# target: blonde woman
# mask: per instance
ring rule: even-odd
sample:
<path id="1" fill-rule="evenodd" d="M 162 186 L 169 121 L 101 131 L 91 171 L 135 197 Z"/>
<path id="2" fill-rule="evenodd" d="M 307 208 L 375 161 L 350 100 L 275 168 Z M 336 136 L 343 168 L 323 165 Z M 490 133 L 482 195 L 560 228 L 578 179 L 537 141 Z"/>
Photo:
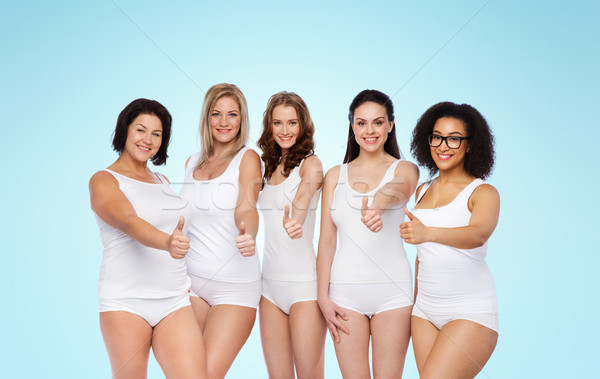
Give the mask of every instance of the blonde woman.
<path id="1" fill-rule="evenodd" d="M 180 194 L 194 207 L 189 227 L 190 247 L 186 262 L 191 282 L 190 298 L 197 322 L 203 332 L 206 348 L 208 378 L 223 378 L 250 334 L 254 323 L 261 292 L 260 267 L 255 250 L 255 240 L 258 228 L 258 216 L 256 205 L 261 185 L 262 176 L 260 160 L 258 154 L 245 146 L 249 133 L 249 121 L 245 97 L 236 85 L 229 84 L 217 84 L 207 91 L 203 104 L 200 125 L 201 151 L 191 156 L 186 162 L 185 183 Z"/>
<path id="2" fill-rule="evenodd" d="M 270 98 L 263 119 L 263 131 L 257 145 L 263 150 L 262 159 L 265 165 L 264 186 L 259 198 L 259 206 L 264 218 L 265 240 L 262 280 L 263 292 L 260 304 L 260 322 L 262 346 L 270 378 L 293 378 L 295 372 L 298 378 L 324 378 L 324 346 L 326 331 L 324 321 L 317 302 L 316 259 L 313 243 L 316 210 L 323 177 L 321 161 L 314 155 L 314 125 L 305 102 L 296 93 L 280 92 Z"/>

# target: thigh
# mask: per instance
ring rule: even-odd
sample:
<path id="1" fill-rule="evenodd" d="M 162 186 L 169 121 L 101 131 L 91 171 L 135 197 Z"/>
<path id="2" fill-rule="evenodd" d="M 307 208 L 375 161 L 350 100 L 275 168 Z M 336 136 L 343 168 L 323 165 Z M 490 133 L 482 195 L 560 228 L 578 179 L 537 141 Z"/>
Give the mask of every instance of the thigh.
<path id="1" fill-rule="evenodd" d="M 192 307 L 193 313 L 202 333 L 204 333 L 207 316 L 210 309 L 210 305 L 203 299 L 199 297 L 194 296 L 190 296 L 190 300 Z"/>
<path id="2" fill-rule="evenodd" d="M 496 345 L 498 334 L 494 331 L 484 326 L 471 321 L 463 320 L 456 320 L 448 323 L 441 329 L 428 357 L 423 369 L 422 378 L 474 378 L 481 370 L 491 355 Z"/>
<path id="3" fill-rule="evenodd" d="M 410 337 L 410 321 L 412 306 L 406 306 L 406 307 L 394 309 L 378 313 L 372 317 L 370 322 L 373 358 L 373 374 L 375 378 L 401 378 Z"/>
<path id="4" fill-rule="evenodd" d="M 338 316 L 338 320 L 348 328 L 350 334 L 346 334 L 342 332 L 339 333 L 339 342 L 334 342 L 335 351 L 343 378 L 358 378 L 356 379 L 370 378 L 369 353 L 370 331 L 369 318 L 361 313 L 348 309 L 343 308 L 349 320 L 344 320 Z"/>
<path id="5" fill-rule="evenodd" d="M 152 327 L 141 317 L 132 313 L 121 311 L 100 312 L 100 327 L 104 342 L 110 359 L 111 367 L 112 377 L 117 379 L 122 378 L 146 378 L 149 354 L 152 338 Z"/>
<path id="6" fill-rule="evenodd" d="M 326 335 L 326 325 L 319 307 L 316 301 L 301 301 L 293 304 L 290 309 L 289 320 L 292 338 L 292 346 L 294 361 L 298 378 L 323 378 L 324 374 L 324 347 Z"/>
<path id="7" fill-rule="evenodd" d="M 172 312 L 159 323 L 155 326 L 153 334 L 152 347 L 155 356 L 164 373 L 167 378 L 206 378 L 206 361 L 202 334 L 194 316 L 191 306 L 186 306 Z"/>
<path id="8" fill-rule="evenodd" d="M 222 304 L 211 307 L 208 313 L 206 320 L 204 332 L 204 339 L 207 358 L 207 366 L 209 378 L 224 378 L 232 363 L 249 336 L 255 321 L 256 313 L 256 308 L 233 305 L 226 305 Z"/>
<path id="9" fill-rule="evenodd" d="M 265 357 L 269 378 L 294 378 L 294 364 L 292 354 L 292 349 L 290 331 L 288 316 L 268 299 L 262 296 L 259 307 L 260 332 L 263 352 Z"/>
<path id="10" fill-rule="evenodd" d="M 422 374 L 423 368 L 438 336 L 439 330 L 429 321 L 417 316 L 412 316 L 411 321 L 411 331 L 413 348 L 417 367 L 419 373 Z"/>

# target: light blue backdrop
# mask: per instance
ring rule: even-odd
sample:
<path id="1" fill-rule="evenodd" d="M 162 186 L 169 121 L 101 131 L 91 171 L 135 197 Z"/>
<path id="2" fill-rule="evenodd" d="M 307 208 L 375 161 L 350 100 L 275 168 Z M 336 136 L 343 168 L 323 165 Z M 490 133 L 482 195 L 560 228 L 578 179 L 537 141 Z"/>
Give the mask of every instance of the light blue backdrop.
<path id="1" fill-rule="evenodd" d="M 0 17 L 0 99 L 4 165 L 1 191 L 2 239 L 0 338 L 0 378 L 109 378 L 109 364 L 98 326 L 96 287 L 102 250 L 97 227 L 89 205 L 87 183 L 92 174 L 117 159 L 109 144 L 117 115 L 126 104 L 138 97 L 154 98 L 167 106 L 174 118 L 174 132 L 168 164 L 158 169 L 174 181 L 182 180 L 184 159 L 198 149 L 197 126 L 204 90 L 218 82 L 234 82 L 244 91 L 249 102 L 253 142 L 259 137 L 261 116 L 270 95 L 281 90 L 295 91 L 307 101 L 316 125 L 317 152 L 327 169 L 342 161 L 347 133 L 347 106 L 360 89 L 376 88 L 394 97 L 400 146 L 407 157 L 410 132 L 421 112 L 442 99 L 473 104 L 489 119 L 497 138 L 497 166 L 489 181 L 501 191 L 502 204 L 500 224 L 490 241 L 488 262 L 497 282 L 501 329 L 498 347 L 479 378 L 551 378 L 588 377 L 598 372 L 597 315 L 599 249 L 593 241 L 599 208 L 595 202 L 597 170 L 595 157 L 599 100 L 599 3 L 592 1 L 497 1 L 471 0 L 458 2 L 358 1 L 250 2 L 108 1 L 3 2 Z M 229 373 L 231 378 L 266 377 L 257 326 Z M 340 377 L 331 342 L 327 342 L 327 379 Z M 413 354 L 409 351 L 404 377 L 417 378 Z M 163 377 L 152 357 L 149 378 Z M 410 261 L 414 260 L 414 248 L 408 247 Z"/>

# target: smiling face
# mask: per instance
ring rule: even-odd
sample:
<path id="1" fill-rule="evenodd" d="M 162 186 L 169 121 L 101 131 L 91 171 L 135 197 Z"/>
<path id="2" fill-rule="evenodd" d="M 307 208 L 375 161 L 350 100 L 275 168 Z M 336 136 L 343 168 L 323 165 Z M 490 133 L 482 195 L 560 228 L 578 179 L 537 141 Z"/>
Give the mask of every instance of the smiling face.
<path id="1" fill-rule="evenodd" d="M 361 149 L 372 152 L 383 149 L 389 133 L 392 129 L 394 122 L 390 122 L 388 118 L 386 108 L 379 104 L 372 102 L 366 102 L 355 108 L 352 127 L 356 141 Z"/>
<path id="2" fill-rule="evenodd" d="M 294 146 L 300 133 L 300 122 L 296 111 L 293 107 L 285 105 L 279 105 L 273 109 L 272 116 L 272 132 L 275 142 L 280 146 L 283 155 L 287 154 L 290 148 Z"/>
<path id="3" fill-rule="evenodd" d="M 469 149 L 469 144 L 468 140 L 462 140 L 459 147 L 455 149 L 448 148 L 447 140 L 441 143 L 438 147 L 430 147 L 431 154 L 434 161 L 440 171 L 446 171 L 458 168 L 464 168 L 464 163 L 466 155 Z M 468 137 L 466 126 L 463 121 L 455 118 L 444 117 L 437 120 L 433 128 L 432 134 L 444 137 Z"/>
<path id="4" fill-rule="evenodd" d="M 163 131 L 162 124 L 159 118 L 154 115 L 146 114 L 139 114 L 129 126 L 124 150 L 123 151 L 130 155 L 136 160 L 141 162 L 145 162 L 156 154 L 159 150 L 162 143 L 162 135 Z"/>
<path id="5" fill-rule="evenodd" d="M 240 112 L 240 108 L 235 99 L 229 96 L 223 96 L 217 100 L 210 114 L 210 126 L 214 144 L 229 144 L 234 142 L 239 131 L 241 122 Z"/>

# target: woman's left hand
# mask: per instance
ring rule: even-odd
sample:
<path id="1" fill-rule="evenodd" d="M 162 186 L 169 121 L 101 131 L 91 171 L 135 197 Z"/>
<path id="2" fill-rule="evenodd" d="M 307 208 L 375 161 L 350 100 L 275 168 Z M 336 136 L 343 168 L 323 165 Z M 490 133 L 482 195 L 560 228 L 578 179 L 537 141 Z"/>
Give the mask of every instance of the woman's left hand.
<path id="1" fill-rule="evenodd" d="M 365 195 L 362 200 L 361 213 L 361 220 L 365 226 L 373 232 L 379 232 L 383 227 L 383 223 L 380 214 L 373 209 L 368 206 L 368 199 Z"/>
<path id="2" fill-rule="evenodd" d="M 427 227 L 406 208 L 405 207 L 405 212 L 408 217 L 410 221 L 409 222 L 405 222 L 400 225 L 400 234 L 402 239 L 407 243 L 415 245 L 416 244 L 420 244 L 429 241 L 429 228 Z"/>
<path id="3" fill-rule="evenodd" d="M 255 254 L 255 241 L 254 237 L 250 234 L 246 233 L 245 223 L 242 221 L 240 224 L 239 235 L 236 239 L 236 246 L 241 254 L 246 257 L 251 256 Z"/>

